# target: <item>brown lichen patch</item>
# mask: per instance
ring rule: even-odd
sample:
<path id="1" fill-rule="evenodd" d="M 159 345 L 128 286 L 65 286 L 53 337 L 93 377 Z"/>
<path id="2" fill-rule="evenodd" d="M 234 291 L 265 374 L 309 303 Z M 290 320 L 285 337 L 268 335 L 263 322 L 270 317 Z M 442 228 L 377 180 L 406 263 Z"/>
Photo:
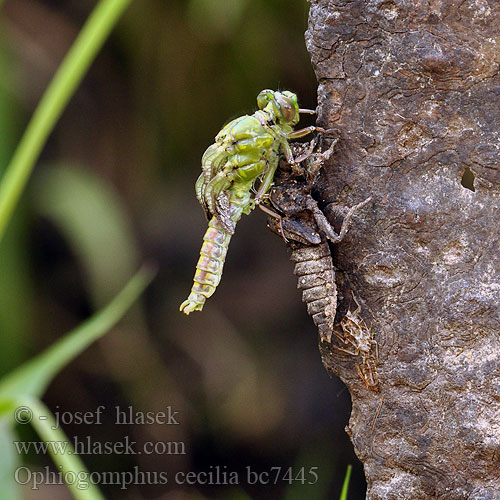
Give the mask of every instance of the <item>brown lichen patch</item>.
<path id="1" fill-rule="evenodd" d="M 381 14 L 388 20 L 392 20 L 398 17 L 400 12 L 399 11 L 399 7 L 398 9 L 397 5 L 392 2 L 385 2 L 380 5 L 379 9 Z"/>
<path id="2" fill-rule="evenodd" d="M 432 141 L 432 137 L 423 127 L 416 123 L 412 122 L 408 122 L 403 125 L 398 132 L 397 139 L 398 151 L 403 157 L 413 153 L 421 151 L 426 145 Z"/>
<path id="3" fill-rule="evenodd" d="M 464 135 L 468 131 L 472 131 L 475 129 L 475 125 L 471 120 L 464 116 L 458 114 L 454 114 L 449 120 L 447 125 L 446 132 L 446 137 L 454 139 L 457 139 Z"/>

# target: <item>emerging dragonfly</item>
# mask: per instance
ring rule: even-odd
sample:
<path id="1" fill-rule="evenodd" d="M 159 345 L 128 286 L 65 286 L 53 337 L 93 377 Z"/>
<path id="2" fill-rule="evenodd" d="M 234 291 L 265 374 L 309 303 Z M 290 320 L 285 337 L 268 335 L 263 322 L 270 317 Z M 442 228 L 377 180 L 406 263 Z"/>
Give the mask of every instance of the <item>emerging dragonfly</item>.
<path id="1" fill-rule="evenodd" d="M 298 130 L 293 128 L 298 122 L 300 113 L 314 114 L 313 110 L 299 109 L 296 93 L 285 91 L 262 90 L 257 97 L 258 110 L 252 115 L 246 115 L 229 122 L 216 136 L 215 143 L 208 147 L 202 158 L 202 172 L 195 185 L 196 195 L 205 212 L 209 223 L 201 250 L 190 295 L 179 307 L 186 314 L 202 309 L 205 302 L 215 291 L 220 281 L 226 254 L 231 237 L 242 214 L 248 214 L 261 202 L 264 195 L 270 190 L 281 153 L 290 164 L 294 162 L 289 140 L 302 137 L 314 131 L 326 132 L 319 127 L 311 126 Z"/>

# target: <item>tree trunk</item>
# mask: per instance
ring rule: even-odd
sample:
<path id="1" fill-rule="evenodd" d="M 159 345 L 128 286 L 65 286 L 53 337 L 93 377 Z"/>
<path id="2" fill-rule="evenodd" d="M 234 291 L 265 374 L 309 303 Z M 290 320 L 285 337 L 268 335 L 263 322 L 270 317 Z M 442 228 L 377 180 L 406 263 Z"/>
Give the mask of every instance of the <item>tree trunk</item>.
<path id="1" fill-rule="evenodd" d="M 351 206 L 371 196 L 373 201 L 357 214 L 344 241 L 332 249 L 340 290 L 336 325 L 348 311 L 357 309 L 353 295 L 361 306 L 359 315 L 374 335 L 380 353 L 376 369 L 379 380 L 379 393 L 365 386 L 355 367 L 362 358 L 340 352 L 333 343 L 319 345 L 325 367 L 341 377 L 351 392 L 353 409 L 348 429 L 357 454 L 364 464 L 368 487 L 367 499 L 500 499 L 500 195 L 500 75 L 500 3 L 489 0 L 416 0 L 312 0 L 306 39 L 318 80 L 318 125 L 341 131 L 336 153 L 328 161 L 313 193 L 332 222 L 336 222 L 332 204 Z"/>

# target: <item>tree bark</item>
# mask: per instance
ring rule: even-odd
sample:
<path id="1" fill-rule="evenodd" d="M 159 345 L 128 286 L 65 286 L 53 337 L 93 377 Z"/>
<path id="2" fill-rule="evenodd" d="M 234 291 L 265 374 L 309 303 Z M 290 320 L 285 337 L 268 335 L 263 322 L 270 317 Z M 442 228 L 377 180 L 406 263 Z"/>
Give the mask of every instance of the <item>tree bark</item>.
<path id="1" fill-rule="evenodd" d="M 416 0 L 312 0 L 306 41 L 318 80 L 318 125 L 341 131 L 336 152 L 325 166 L 313 194 L 337 228 L 334 204 L 352 206 L 372 195 L 372 203 L 357 214 L 344 241 L 332 249 L 340 293 L 336 322 L 355 307 L 353 294 L 361 306 L 360 315 L 378 342 L 379 360 L 376 366 L 380 392 L 367 388 L 354 368 L 359 359 L 323 342 L 319 345 L 325 367 L 341 377 L 351 393 L 353 409 L 348 429 L 358 457 L 364 464 L 370 500 L 413 499 L 500 499 L 500 147 L 500 3 L 486 0 Z"/>

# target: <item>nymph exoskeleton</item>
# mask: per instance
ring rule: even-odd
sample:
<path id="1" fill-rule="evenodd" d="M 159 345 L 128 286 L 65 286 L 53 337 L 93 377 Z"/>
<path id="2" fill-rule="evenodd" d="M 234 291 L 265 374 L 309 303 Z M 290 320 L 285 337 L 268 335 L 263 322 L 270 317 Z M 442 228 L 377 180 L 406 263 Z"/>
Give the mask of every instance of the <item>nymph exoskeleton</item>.
<path id="1" fill-rule="evenodd" d="M 180 310 L 187 314 L 193 311 L 202 309 L 206 299 L 212 295 L 220 281 L 228 246 L 236 225 L 242 214 L 247 214 L 259 204 L 272 185 L 274 176 L 281 154 L 290 162 L 294 161 L 289 141 L 306 135 L 316 130 L 323 132 L 325 130 L 312 126 L 298 130 L 292 129 L 298 122 L 300 112 L 314 113 L 312 111 L 299 109 L 296 95 L 288 91 L 281 92 L 264 89 L 257 97 L 258 110 L 252 115 L 246 115 L 229 122 L 217 135 L 214 143 L 205 152 L 202 159 L 202 172 L 196 183 L 195 189 L 197 197 L 209 221 L 209 226 L 206 232 L 194 278 L 194 283 L 188 299 L 181 304 Z M 253 197 L 253 189 L 257 190 Z"/>
<path id="2" fill-rule="evenodd" d="M 358 307 L 353 313 L 349 309 L 340 324 L 344 336 L 338 336 L 345 345 L 351 345 L 353 349 L 343 348 L 337 346 L 337 349 L 348 354 L 361 357 L 361 366 L 355 365 L 357 371 L 367 388 L 376 392 L 379 390 L 379 380 L 376 368 L 378 361 L 378 344 L 374 339 L 373 332 L 367 326 L 363 320 L 359 315 L 361 307 L 354 296 L 354 299 Z"/>
<path id="3" fill-rule="evenodd" d="M 298 278 L 298 288 L 302 290 L 302 300 L 306 303 L 308 311 L 318 329 L 321 341 L 331 342 L 332 334 L 337 335 L 334 329 L 334 322 L 337 306 L 337 289 L 335 279 L 335 271 L 328 242 L 339 243 L 344 237 L 350 225 L 354 212 L 368 203 L 370 198 L 350 208 L 346 213 L 339 233 L 337 234 L 311 194 L 312 185 L 323 164 L 331 156 L 336 141 L 333 141 L 329 149 L 323 153 L 313 153 L 314 141 L 310 146 L 294 144 L 296 158 L 302 161 L 303 167 L 297 162 L 289 166 L 289 173 L 282 171 L 279 185 L 271 190 L 270 199 L 273 207 L 284 215 L 270 213 L 274 216 L 269 222 L 270 229 L 279 234 L 287 241 L 292 251 L 291 259 L 295 264 L 294 272 Z"/>

